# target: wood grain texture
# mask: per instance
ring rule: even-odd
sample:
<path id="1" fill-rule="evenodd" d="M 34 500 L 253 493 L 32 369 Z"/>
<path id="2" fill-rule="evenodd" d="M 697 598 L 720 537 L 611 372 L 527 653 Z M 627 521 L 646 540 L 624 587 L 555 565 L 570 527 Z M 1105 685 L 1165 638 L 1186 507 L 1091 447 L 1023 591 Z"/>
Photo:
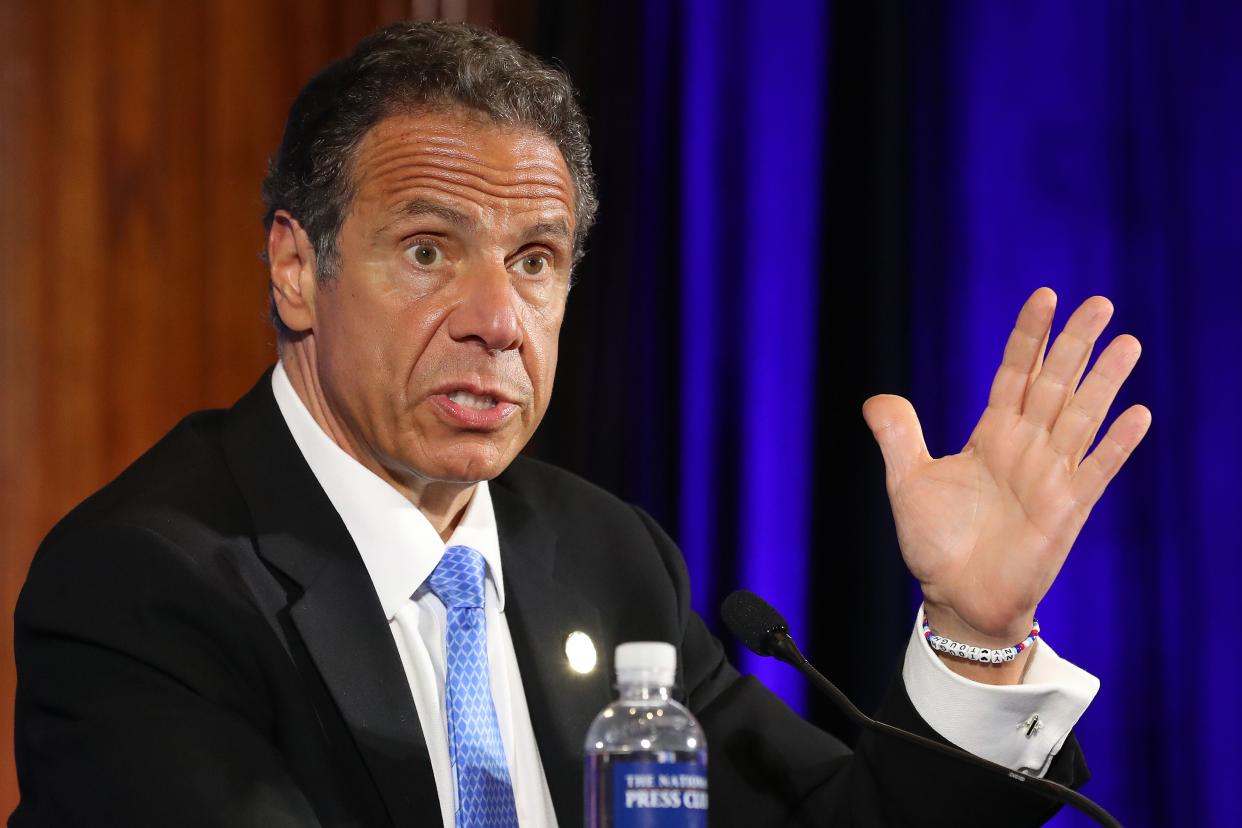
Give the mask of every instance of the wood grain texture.
<path id="1" fill-rule="evenodd" d="M 367 32 L 415 12 L 409 0 L 179 0 L 0 0 L 0 602 L 0 817 L 8 814 L 18 801 L 12 744 L 15 673 L 12 654 L 12 610 L 37 544 L 59 517 L 125 467 L 191 410 L 230 405 L 274 358 L 274 335 L 267 321 L 260 186 L 268 157 L 279 141 L 285 113 L 299 87 L 322 65 L 346 52 Z M 493 23 L 492 3 L 471 4 L 431 2 L 424 16 L 461 15 L 475 23 Z M 534 2 L 510 4 L 499 23 L 531 31 Z"/>

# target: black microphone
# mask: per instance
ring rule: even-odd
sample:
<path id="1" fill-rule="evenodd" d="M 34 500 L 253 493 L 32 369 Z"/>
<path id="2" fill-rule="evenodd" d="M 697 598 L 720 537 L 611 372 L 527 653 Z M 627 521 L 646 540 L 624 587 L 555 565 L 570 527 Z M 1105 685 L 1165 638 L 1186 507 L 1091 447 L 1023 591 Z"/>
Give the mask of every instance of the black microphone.
<path id="1" fill-rule="evenodd" d="M 774 641 L 789 637 L 787 622 L 777 610 L 753 592 L 746 590 L 736 590 L 722 602 L 721 616 L 731 633 L 736 637 L 750 650 L 762 656 L 773 656 L 774 652 L 772 648 Z"/>
<path id="2" fill-rule="evenodd" d="M 818 689 L 830 698 L 845 715 L 859 727 L 888 735 L 909 743 L 919 745 L 938 754 L 1004 776 L 1013 783 L 1062 803 L 1072 805 L 1108 828 L 1121 828 L 1120 823 L 1099 805 L 1071 788 L 1049 780 L 1023 775 L 951 745 L 938 742 L 870 718 L 860 710 L 831 682 L 810 664 L 800 651 L 790 634 L 786 620 L 762 598 L 750 591 L 738 590 L 729 595 L 721 605 L 721 617 L 730 632 L 750 650 L 761 656 L 771 656 L 796 668 Z"/>

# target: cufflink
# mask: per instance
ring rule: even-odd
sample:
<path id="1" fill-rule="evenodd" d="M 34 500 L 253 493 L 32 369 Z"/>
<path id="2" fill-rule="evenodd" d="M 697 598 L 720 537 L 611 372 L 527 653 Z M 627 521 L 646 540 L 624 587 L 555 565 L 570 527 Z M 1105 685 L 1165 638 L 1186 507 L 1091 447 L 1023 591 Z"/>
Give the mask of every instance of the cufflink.
<path id="1" fill-rule="evenodd" d="M 590 637 L 582 631 L 573 631 L 567 636 L 564 646 L 565 654 L 571 670 L 580 674 L 590 673 L 595 667 L 597 662 L 597 655 L 595 647 Z"/>
<path id="2" fill-rule="evenodd" d="M 1041 730 L 1043 726 L 1041 722 L 1038 714 L 1033 714 L 1018 725 L 1016 729 L 1025 730 L 1025 737 L 1030 738 Z"/>

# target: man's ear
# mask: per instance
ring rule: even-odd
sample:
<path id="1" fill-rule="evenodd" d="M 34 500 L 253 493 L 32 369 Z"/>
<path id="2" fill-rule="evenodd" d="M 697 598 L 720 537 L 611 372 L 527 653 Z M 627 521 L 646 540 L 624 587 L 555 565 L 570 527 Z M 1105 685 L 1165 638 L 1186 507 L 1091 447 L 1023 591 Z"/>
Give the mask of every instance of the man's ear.
<path id="1" fill-rule="evenodd" d="M 285 210 L 277 210 L 273 218 L 267 241 L 267 256 L 269 264 L 272 297 L 281 320 L 287 328 L 296 333 L 301 333 L 315 328 L 316 272 L 314 250 L 307 234 L 298 221 Z"/>

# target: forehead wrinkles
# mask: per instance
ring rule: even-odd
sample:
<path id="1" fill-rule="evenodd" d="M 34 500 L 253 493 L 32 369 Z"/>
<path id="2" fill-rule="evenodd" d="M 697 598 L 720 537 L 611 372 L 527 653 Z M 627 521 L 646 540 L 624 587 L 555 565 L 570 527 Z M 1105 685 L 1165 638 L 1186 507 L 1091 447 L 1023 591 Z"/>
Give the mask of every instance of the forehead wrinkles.
<path id="1" fill-rule="evenodd" d="M 561 203 L 570 213 L 572 201 L 570 182 L 557 148 L 546 138 L 517 131 L 473 130 L 468 138 L 445 131 L 378 129 L 360 149 L 356 170 L 359 196 L 372 186 L 371 196 L 377 198 L 386 206 L 404 200 L 411 188 L 429 189 L 486 203 L 489 207 L 513 210 L 516 206 L 503 203 L 514 200 L 551 199 Z"/>

